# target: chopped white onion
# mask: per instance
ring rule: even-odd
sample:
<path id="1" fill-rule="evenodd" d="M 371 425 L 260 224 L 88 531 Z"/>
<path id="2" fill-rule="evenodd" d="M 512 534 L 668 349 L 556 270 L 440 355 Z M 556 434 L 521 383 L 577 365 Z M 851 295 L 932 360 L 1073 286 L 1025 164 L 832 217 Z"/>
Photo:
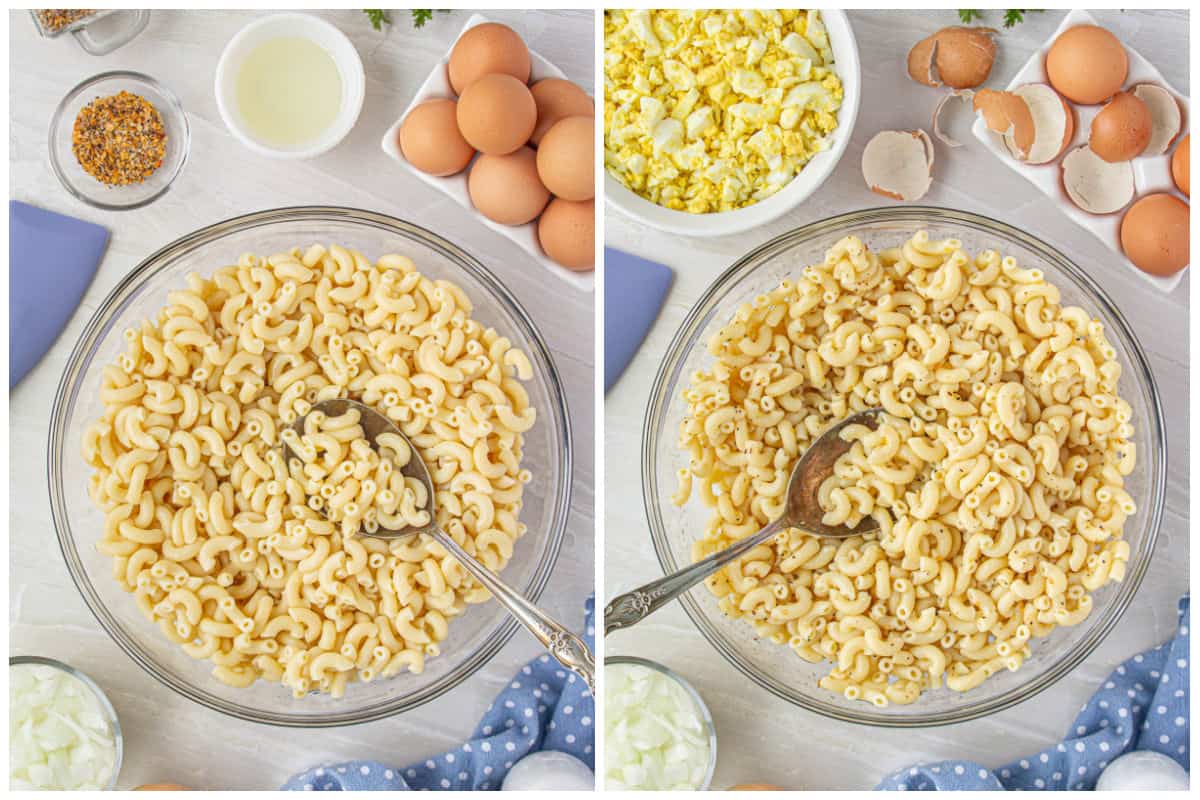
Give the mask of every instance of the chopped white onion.
<path id="1" fill-rule="evenodd" d="M 695 790 L 703 784 L 711 757 L 709 735 L 701 709 L 683 686 L 668 675 L 639 665 L 618 663 L 605 667 L 605 788 L 615 790 Z"/>
<path id="2" fill-rule="evenodd" d="M 94 692 L 78 678 L 53 666 L 34 664 L 18 664 L 10 668 L 10 789 L 77 790 L 87 789 L 100 790 L 109 788 L 116 760 L 116 743 L 104 710 Z"/>

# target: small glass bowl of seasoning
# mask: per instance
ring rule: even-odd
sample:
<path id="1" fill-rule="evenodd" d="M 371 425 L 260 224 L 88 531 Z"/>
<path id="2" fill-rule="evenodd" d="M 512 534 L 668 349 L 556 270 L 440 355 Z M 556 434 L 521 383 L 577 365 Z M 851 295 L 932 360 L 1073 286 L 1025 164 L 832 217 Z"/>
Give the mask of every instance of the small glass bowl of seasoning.
<path id="1" fill-rule="evenodd" d="M 36 29 L 43 38 L 51 39 L 70 33 L 87 53 L 98 56 L 107 54 L 127 44 L 146 28 L 151 13 L 147 10 L 116 9 L 35 9 L 30 11 Z"/>
<path id="2" fill-rule="evenodd" d="M 9 682 L 10 742 L 9 755 L 9 789 L 57 790 L 115 790 L 123 755 L 123 737 L 115 709 L 101 688 L 89 676 L 55 659 L 32 656 L 10 656 Z"/>
<path id="3" fill-rule="evenodd" d="M 98 74 L 73 88 L 58 105 L 50 125 L 49 146 L 51 166 L 64 187 L 74 196 L 98 209 L 121 210 L 143 207 L 166 193 L 183 168 L 190 150 L 190 131 L 184 109 L 175 94 L 151 77 L 136 72 L 116 71 Z"/>
<path id="4" fill-rule="evenodd" d="M 715 726 L 709 709 L 693 686 L 666 666 L 646 659 L 622 656 L 606 658 L 604 671 L 605 743 L 604 786 L 609 790 L 657 790 L 704 791 L 709 788 L 716 765 L 717 745 Z"/>

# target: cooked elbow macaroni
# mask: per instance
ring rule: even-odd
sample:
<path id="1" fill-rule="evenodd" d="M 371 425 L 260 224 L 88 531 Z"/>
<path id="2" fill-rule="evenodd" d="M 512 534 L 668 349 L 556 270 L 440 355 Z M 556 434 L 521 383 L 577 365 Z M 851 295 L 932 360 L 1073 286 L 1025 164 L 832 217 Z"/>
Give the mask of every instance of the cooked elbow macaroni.
<path id="1" fill-rule="evenodd" d="M 232 686 L 248 686 L 260 678 L 283 683 L 297 696 L 316 690 L 341 696 L 348 682 L 421 671 L 448 633 L 448 622 L 489 594 L 429 536 L 391 542 L 354 535 L 360 527 L 419 521 L 433 500 L 439 526 L 491 570 L 503 569 L 525 527 L 518 519 L 528 471 L 520 467 L 524 434 L 537 418 L 521 382 L 532 378 L 531 362 L 504 337 L 474 320 L 466 293 L 449 281 L 428 279 L 403 255 L 385 255 L 373 264 L 356 251 L 315 245 L 262 258 L 247 254 L 207 279 L 190 274 L 186 288 L 172 293 L 156 318 L 126 332 L 126 352 L 104 370 L 100 393 L 106 411 L 84 434 L 83 457 L 94 469 L 88 490 L 107 517 L 98 549 L 114 558 L 114 577 L 165 635 L 193 657 L 212 660 L 214 677 Z M 304 434 L 288 444 L 314 456 L 286 464 L 281 447 L 290 426 L 322 399 L 352 397 L 383 412 L 402 430 L 431 471 L 435 498 L 395 475 L 410 455 L 401 437 L 378 442 L 381 455 L 364 446 L 357 418 L 309 416 Z"/>
<path id="2" fill-rule="evenodd" d="M 429 500 L 426 487 L 419 479 L 403 475 L 402 469 L 412 461 L 411 449 L 402 436 L 388 432 L 377 436 L 373 448 L 360 425 L 361 413 L 353 408 L 336 417 L 328 417 L 319 410 L 310 411 L 303 421 L 304 433 L 298 433 L 292 428 L 284 428 L 279 436 L 295 456 L 289 461 L 289 474 L 304 490 L 309 506 L 340 526 L 343 537 L 351 537 L 362 532 L 397 531 L 409 528 L 423 528 L 433 519 L 427 508 Z"/>
<path id="3" fill-rule="evenodd" d="M 1121 367 L 1100 323 L 1080 308 L 1061 305 L 1059 291 L 1039 273 L 991 250 L 972 257 L 953 239 L 934 241 L 921 231 L 903 245 L 874 253 L 853 236 L 831 247 L 824 261 L 738 309 L 733 320 L 709 341 L 713 367 L 695 374 L 684 396 L 688 406 L 679 442 L 692 455 L 674 501 L 684 504 L 694 487 L 715 513 L 692 553 L 697 561 L 779 517 L 790 469 L 809 444 L 833 422 L 871 406 L 886 410 L 876 429 L 851 425 L 841 433 L 851 446 L 818 491 L 826 525 L 854 525 L 866 516 L 879 522 L 878 533 L 841 540 L 821 539 L 791 528 L 708 579 L 725 614 L 748 621 L 763 638 L 790 647 L 804 660 L 834 665 L 821 686 L 878 706 L 912 702 L 928 689 L 969 690 L 1002 669 L 1017 670 L 1030 654 L 1030 640 L 1085 619 L 1092 607 L 1091 591 L 1123 578 L 1130 550 L 1121 533 L 1135 506 L 1123 483 L 1136 464 L 1130 405 L 1117 394 Z"/>

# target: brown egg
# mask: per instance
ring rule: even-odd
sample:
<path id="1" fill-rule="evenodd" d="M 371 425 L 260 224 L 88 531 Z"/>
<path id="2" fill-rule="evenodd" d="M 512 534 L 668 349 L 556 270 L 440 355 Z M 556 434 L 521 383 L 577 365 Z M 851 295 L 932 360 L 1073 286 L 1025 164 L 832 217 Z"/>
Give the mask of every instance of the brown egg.
<path id="1" fill-rule="evenodd" d="M 572 82 L 556 78 L 548 78 L 534 83 L 530 89 L 537 107 L 537 121 L 531 140 L 534 146 L 538 145 L 546 132 L 558 121 L 568 116 L 594 116 L 594 105 L 592 99 L 578 86 Z"/>
<path id="2" fill-rule="evenodd" d="M 527 143 L 536 123 L 536 105 L 528 88 L 521 81 L 507 74 L 488 74 L 473 83 L 460 95 L 457 107 L 457 123 L 463 137 L 473 147 L 483 153 L 501 155 L 513 152 Z"/>
<path id="3" fill-rule="evenodd" d="M 1130 92 L 1117 92 L 1092 121 L 1088 145 L 1101 158 L 1111 163 L 1128 161 L 1142 154 L 1149 143 L 1152 129 L 1152 120 L 1149 110 L 1144 102 Z"/>
<path id="4" fill-rule="evenodd" d="M 1153 194 L 1142 198 L 1132 205 L 1123 218 L 1120 230 L 1121 246 L 1130 261 L 1147 273 L 1158 276 L 1170 276 L 1189 265 L 1189 249 L 1190 211 L 1186 203 L 1171 194 Z"/>
<path id="5" fill-rule="evenodd" d="M 460 95 L 472 83 L 487 74 L 500 73 L 509 75 L 524 83 L 528 83 L 531 67 L 531 61 L 528 48 L 518 34 L 503 24 L 489 22 L 472 27 L 459 38 L 451 52 L 448 67 L 449 80 L 456 93 Z"/>
<path id="6" fill-rule="evenodd" d="M 507 225 L 522 225 L 538 217 L 549 201 L 550 194 L 538 177 L 535 151 L 527 146 L 505 155 L 483 155 L 475 162 L 468 176 L 468 191 L 476 209 L 493 221 Z"/>
<path id="7" fill-rule="evenodd" d="M 782 787 L 768 784 L 740 784 L 730 787 L 728 791 L 783 791 Z"/>
<path id="8" fill-rule="evenodd" d="M 1049 81 L 1058 92 L 1074 102 L 1085 104 L 1096 104 L 1106 101 L 1122 87 L 1128 74 L 1128 57 L 1119 40 L 1109 30 L 1093 25 L 1079 25 L 1068 29 L 1055 40 L 1047 54 L 1045 65 Z"/>
<path id="9" fill-rule="evenodd" d="M 418 170 L 432 175 L 445 176 L 456 174 L 465 168 L 475 153 L 459 131 L 456 115 L 456 102 L 448 99 L 434 99 L 422 103 L 414 108 L 404 120 L 398 134 L 398 142 L 403 155 Z"/>
<path id="10" fill-rule="evenodd" d="M 1171 170 L 1173 179 L 1177 187 L 1181 192 L 1190 197 L 1190 134 L 1182 139 L 1177 146 L 1171 160 Z"/>
<path id="11" fill-rule="evenodd" d="M 538 236 L 542 247 L 548 257 L 563 266 L 576 271 L 588 271 L 594 268 L 594 247 L 595 219 L 594 200 L 572 202 L 559 198 L 553 198 L 540 218 L 538 224 Z"/>
<path id="12" fill-rule="evenodd" d="M 135 791 L 190 791 L 190 788 L 182 785 L 169 783 L 164 783 L 160 784 L 147 784 L 136 787 Z"/>
<path id="13" fill-rule="evenodd" d="M 588 200 L 594 196 L 595 165 L 594 160 L 594 118 L 589 116 L 572 116 L 560 120 L 545 135 L 537 151 L 537 165 L 542 181 L 555 196 L 574 202 Z"/>

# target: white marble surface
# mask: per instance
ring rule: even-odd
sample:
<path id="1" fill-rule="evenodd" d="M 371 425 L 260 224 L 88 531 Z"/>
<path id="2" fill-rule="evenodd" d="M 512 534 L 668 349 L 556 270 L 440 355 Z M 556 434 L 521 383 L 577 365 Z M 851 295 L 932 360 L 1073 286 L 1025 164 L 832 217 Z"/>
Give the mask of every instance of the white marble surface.
<path id="1" fill-rule="evenodd" d="M 270 789 L 301 769 L 337 759 L 373 758 L 399 766 L 450 747 L 467 738 L 488 703 L 515 670 L 540 649 L 529 635 L 519 631 L 494 660 L 456 690 L 408 714 L 362 726 L 316 731 L 277 729 L 227 718 L 173 694 L 123 655 L 96 623 L 69 579 L 53 534 L 44 475 L 48 404 L 74 341 L 96 306 L 126 272 L 154 250 L 190 230 L 240 214 L 285 205 L 322 204 L 355 206 L 394 215 L 438 231 L 477 256 L 520 298 L 549 343 L 566 388 L 575 432 L 573 509 L 559 562 L 542 600 L 548 611 L 578 627 L 594 572 L 593 295 L 575 290 L 544 274 L 515 244 L 470 219 L 454 201 L 405 174 L 380 151 L 378 142 L 470 15 L 463 11 L 438 15 L 421 30 L 413 30 L 406 10 L 392 11 L 393 26 L 380 34 L 358 10 L 319 12 L 349 35 L 363 59 L 367 80 L 366 103 L 356 128 L 335 151 L 309 162 L 270 161 L 254 155 L 235 141 L 218 117 L 211 85 L 217 60 L 226 42 L 257 13 L 154 11 L 148 28 L 131 44 L 101 59 L 86 55 L 69 36 L 47 42 L 38 38 L 26 11 L 10 13 L 10 197 L 101 224 L 113 231 L 110 247 L 81 307 L 49 354 L 10 396 L 10 444 L 10 653 L 54 656 L 85 670 L 106 689 L 118 710 L 126 735 L 125 764 L 119 784 L 126 788 L 149 782 L 174 782 L 211 789 Z M 187 110 L 193 138 L 190 161 L 170 193 L 145 209 L 125 212 L 99 212 L 70 197 L 53 176 L 47 159 L 46 132 L 55 104 L 74 84 L 102 70 L 131 69 L 148 73 L 173 88 Z M 484 12 L 513 26 L 536 49 L 590 91 L 593 83 L 593 11 L 523 12 Z"/>
<path id="2" fill-rule="evenodd" d="M 1073 254 L 1078 263 L 1093 265 L 1093 275 L 1118 302 L 1148 353 L 1162 397 L 1170 445 L 1166 517 L 1150 572 L 1118 628 L 1080 668 L 1032 701 L 986 719 L 953 726 L 914 731 L 870 729 L 829 720 L 787 704 L 748 681 L 701 637 L 678 605 L 664 609 L 638 627 L 612 634 L 605 643 L 608 655 L 642 655 L 665 663 L 693 682 L 715 713 L 720 755 L 713 787 L 726 787 L 739 782 L 767 782 L 798 789 L 872 788 L 886 772 L 919 761 L 957 757 L 996 766 L 1060 739 L 1073 716 L 1098 683 L 1119 661 L 1172 635 L 1177 601 L 1188 587 L 1188 275 L 1176 291 L 1164 297 L 1121 268 L 1099 242 L 1060 213 L 1045 196 L 982 149 L 967 133 L 969 114 L 949 126 L 967 146 L 952 153 L 939 145 L 933 189 L 922 202 L 983 213 L 1016 225 Z M 676 280 L 663 311 L 637 358 L 605 399 L 605 587 L 607 596 L 662 575 L 645 526 L 639 471 L 625 467 L 638 461 L 643 412 L 660 358 L 690 308 L 715 276 L 752 248 L 792 228 L 830 215 L 889 202 L 868 192 L 861 177 L 860 160 L 866 141 L 879 130 L 926 128 L 937 93 L 908 80 L 904 59 L 909 47 L 935 29 L 957 22 L 954 11 L 932 12 L 850 12 L 863 64 L 863 101 L 851 144 L 834 174 L 814 198 L 784 219 L 748 234 L 711 240 L 689 240 L 655 232 L 606 209 L 605 244 L 665 263 L 675 270 Z M 1152 60 L 1180 92 L 1189 93 L 1187 12 L 1097 12 L 1097 20 Z M 1047 12 L 1004 34 L 990 84 L 1001 88 L 1056 26 L 1063 12 Z"/>

